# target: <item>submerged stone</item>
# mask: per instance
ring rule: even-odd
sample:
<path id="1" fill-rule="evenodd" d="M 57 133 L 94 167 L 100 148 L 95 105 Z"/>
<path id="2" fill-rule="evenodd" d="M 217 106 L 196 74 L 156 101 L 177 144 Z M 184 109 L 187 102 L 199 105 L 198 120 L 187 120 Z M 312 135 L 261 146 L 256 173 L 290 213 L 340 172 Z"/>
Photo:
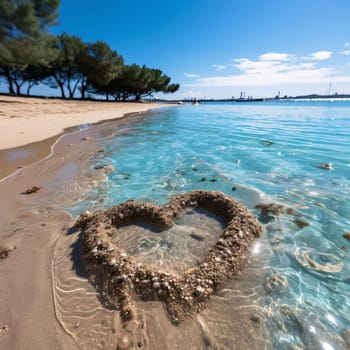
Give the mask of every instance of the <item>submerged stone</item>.
<path id="1" fill-rule="evenodd" d="M 266 279 L 264 287 L 265 291 L 269 292 L 269 293 L 273 292 L 280 291 L 288 286 L 288 280 L 282 275 L 278 273 L 277 273 L 270 276 Z"/>
<path id="2" fill-rule="evenodd" d="M 350 232 L 345 232 L 343 235 L 344 238 L 350 241 Z"/>
<path id="3" fill-rule="evenodd" d="M 332 163 L 321 163 L 317 165 L 318 168 L 328 170 L 334 170 Z"/>
<path id="4" fill-rule="evenodd" d="M 299 219 L 296 219 L 292 221 L 297 225 L 299 229 L 301 229 L 305 227 L 309 226 L 309 223 L 303 220 Z"/>
<path id="5" fill-rule="evenodd" d="M 273 141 L 265 140 L 261 140 L 260 143 L 265 146 L 270 146 L 274 144 L 274 142 Z"/>

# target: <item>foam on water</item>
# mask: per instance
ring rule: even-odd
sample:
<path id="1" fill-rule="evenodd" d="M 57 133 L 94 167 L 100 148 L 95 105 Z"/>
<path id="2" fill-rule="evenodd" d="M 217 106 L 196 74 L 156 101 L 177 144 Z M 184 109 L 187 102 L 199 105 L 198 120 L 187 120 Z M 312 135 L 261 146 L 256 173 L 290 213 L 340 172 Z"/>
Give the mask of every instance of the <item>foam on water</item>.
<path id="1" fill-rule="evenodd" d="M 104 153 L 98 153 L 91 163 L 91 170 L 96 165 L 113 165 L 115 170 L 108 178 L 90 191 L 84 201 L 69 209 L 76 215 L 85 209 L 92 210 L 105 208 L 132 198 L 164 204 L 171 195 L 197 189 L 218 190 L 233 196 L 251 209 L 258 217 L 265 229 L 265 236 L 272 252 L 269 260 L 264 267 L 267 271 L 266 281 L 254 286 L 256 301 L 263 313 L 276 349 L 297 347 L 311 349 L 347 349 L 350 345 L 350 269 L 348 265 L 350 244 L 342 235 L 350 230 L 350 101 L 280 102 L 241 104 L 203 104 L 199 106 L 184 106 L 166 109 L 160 113 L 130 124 L 126 130 L 103 142 Z M 129 241 L 131 246 L 139 246 L 146 233 L 142 231 L 135 242 Z M 230 302 L 231 288 L 225 297 L 224 291 L 216 297 Z M 182 244 L 182 254 L 187 254 L 192 250 L 184 240 Z M 330 170 L 321 164 L 331 164 Z M 213 312 L 209 307 L 203 314 Z M 256 248 L 257 256 L 262 253 Z M 213 326 L 212 335 L 217 332 Z"/>

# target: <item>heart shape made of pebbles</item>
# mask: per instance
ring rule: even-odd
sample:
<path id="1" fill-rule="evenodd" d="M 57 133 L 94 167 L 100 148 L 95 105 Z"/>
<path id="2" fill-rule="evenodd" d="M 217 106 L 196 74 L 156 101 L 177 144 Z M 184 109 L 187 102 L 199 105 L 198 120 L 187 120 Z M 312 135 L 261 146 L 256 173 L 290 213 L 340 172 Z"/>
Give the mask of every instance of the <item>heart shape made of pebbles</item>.
<path id="1" fill-rule="evenodd" d="M 135 312 L 132 300 L 132 295 L 138 294 L 142 300 L 159 300 L 164 302 L 169 316 L 173 323 L 177 323 L 193 312 L 198 312 L 202 309 L 212 293 L 227 279 L 241 272 L 249 257 L 248 247 L 253 240 L 261 234 L 261 227 L 247 208 L 232 198 L 220 192 L 196 190 L 176 196 L 162 207 L 149 203 L 139 202 L 131 200 L 103 211 L 81 214 L 77 221 L 76 226 L 81 228 L 83 236 L 84 256 L 84 263 L 94 282 L 106 300 L 118 308 L 124 321 L 132 320 Z M 224 220 L 226 224 L 216 243 L 200 263 L 193 267 L 188 268 L 183 274 L 170 273 L 162 270 L 152 265 L 142 263 L 111 242 L 111 236 L 118 234 L 118 227 L 137 221 L 143 221 L 165 229 L 174 225 L 174 220 L 183 214 L 187 208 L 199 208 L 204 209 L 216 215 Z"/>

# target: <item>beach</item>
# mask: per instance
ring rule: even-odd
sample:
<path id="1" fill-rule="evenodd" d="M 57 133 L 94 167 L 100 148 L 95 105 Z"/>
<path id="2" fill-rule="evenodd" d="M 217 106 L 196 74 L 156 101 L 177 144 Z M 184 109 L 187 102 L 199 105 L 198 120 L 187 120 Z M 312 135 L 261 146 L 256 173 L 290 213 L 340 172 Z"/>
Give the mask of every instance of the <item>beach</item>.
<path id="1" fill-rule="evenodd" d="M 12 148 L 39 141 L 61 134 L 65 129 L 80 125 L 97 123 L 105 120 L 109 120 L 119 118 L 129 113 L 141 112 L 150 109 L 164 107 L 164 105 L 152 103 L 129 103 L 97 101 L 61 100 L 62 99 L 11 97 L 4 95 L 0 97 L 0 121 L 1 129 L 0 150 Z"/>
<path id="2" fill-rule="evenodd" d="M 0 349 L 78 349 L 79 347 L 72 336 L 59 321 L 59 306 L 54 292 L 55 276 L 55 254 L 66 239 L 67 232 L 72 226 L 75 220 L 61 208 L 81 194 L 84 188 L 84 177 L 87 188 L 92 180 L 79 172 L 98 147 L 94 139 L 97 134 L 103 138 L 112 136 L 111 126 L 116 127 L 118 120 L 126 126 L 128 118 L 120 118 L 127 114 L 131 117 L 138 116 L 142 112 L 164 106 L 160 104 L 138 103 L 114 103 L 66 101 L 51 99 L 24 98 L 0 96 L 0 128 L 1 132 L 0 151 L 0 165 L 1 173 L 0 192 L 1 204 L 0 221 L 2 230 L 0 236 L 0 272 L 1 276 L 0 321 Z M 37 193 L 25 194 L 27 190 L 35 187 L 40 189 Z M 103 175 L 94 173 L 95 181 L 100 181 Z M 85 126 L 99 122 L 99 124 L 91 130 Z M 68 293 L 64 298 L 70 298 Z M 85 127 L 75 127 L 81 125 Z"/>
<path id="3" fill-rule="evenodd" d="M 50 153 L 51 146 L 62 134 L 65 130 L 83 125 L 85 126 L 106 120 L 117 119 L 129 113 L 137 113 L 156 108 L 162 107 L 165 105 L 153 103 L 126 103 L 68 100 L 41 98 L 10 97 L 5 95 L 0 95 L 0 128 L 1 132 L 0 145 L 0 178 L 9 174 L 18 167 L 26 165 L 45 157 Z M 26 144 L 26 147 L 17 148 Z"/>
<path id="4" fill-rule="evenodd" d="M 154 109 L 152 104 L 115 104 L 143 108 L 145 112 L 129 109 L 126 116 L 90 124 L 69 125 L 65 132 L 56 131 L 56 135 L 37 142 L 3 150 L 8 156 L 1 164 L 12 164 L 14 172 L 0 180 L 1 209 L 0 214 L 0 349 L 177 349 L 274 349 L 294 346 L 313 349 L 329 343 L 335 349 L 349 348 L 348 306 L 349 294 L 347 279 L 349 268 L 345 263 L 349 250 L 349 159 L 343 155 L 349 147 L 349 101 L 271 101 L 247 104 L 225 103 L 180 106 Z M 241 210 L 234 224 L 226 213 L 236 212 L 225 198 L 231 198 L 246 207 L 252 216 Z M 61 101 L 69 107 L 81 101 Z M 248 231 L 255 227 L 258 222 L 258 235 Z M 59 102 L 54 100 L 52 108 L 58 110 Z M 99 110 L 103 110 L 104 103 L 97 103 Z"/>
<path id="5" fill-rule="evenodd" d="M 245 273 L 226 282 L 223 291 L 231 290 L 233 294 L 229 294 L 230 304 L 237 309 L 235 316 L 231 315 L 232 309 L 227 307 L 227 297 L 213 296 L 204 310 L 200 313 L 184 319 L 179 325 L 174 326 L 162 302 L 135 299 L 136 317 L 129 322 L 123 321 L 118 309 L 107 303 L 93 285 L 85 268 L 82 237 L 74 226 L 76 218 L 66 211 L 68 207 L 87 201 L 93 205 L 94 199 L 89 197 L 89 191 L 99 191 L 100 186 L 104 186 L 108 168 L 97 167 L 90 161 L 105 155 L 104 142 L 133 135 L 132 126 L 148 121 L 148 117 L 156 114 L 155 108 L 165 106 L 161 104 L 133 104 L 46 100 L 2 97 L 2 123 L 12 135 L 3 142 L 3 157 L 0 164 L 3 174 L 16 170 L 11 176 L 3 177 L 0 183 L 1 210 L 0 215 L 1 230 L 0 243 L 0 273 L 2 277 L 0 307 L 0 349 L 132 349 L 136 347 L 148 349 L 163 349 L 186 348 L 188 344 L 195 349 L 218 348 L 221 341 L 229 341 L 231 349 L 254 348 L 258 344 L 263 348 L 270 348 L 270 342 L 260 309 L 243 296 L 253 294 L 256 282 L 264 276 L 264 271 L 261 267 L 261 254 L 254 259 Z M 22 134 L 25 141 L 33 143 L 20 146 Z M 23 128 L 20 119 L 28 123 L 28 128 Z M 240 293 L 233 292 L 238 282 Z M 220 327 L 222 338 L 215 335 Z M 10 123 L 17 119 L 17 127 Z M 138 176 L 140 168 L 131 176 Z M 234 337 L 231 333 L 231 329 L 236 329 Z M 252 337 L 245 337 L 244 333 L 250 333 Z M 95 122 L 93 127 L 85 126 Z M 26 119 L 29 114 L 33 118 Z M 127 112 L 127 117 L 121 118 Z"/>

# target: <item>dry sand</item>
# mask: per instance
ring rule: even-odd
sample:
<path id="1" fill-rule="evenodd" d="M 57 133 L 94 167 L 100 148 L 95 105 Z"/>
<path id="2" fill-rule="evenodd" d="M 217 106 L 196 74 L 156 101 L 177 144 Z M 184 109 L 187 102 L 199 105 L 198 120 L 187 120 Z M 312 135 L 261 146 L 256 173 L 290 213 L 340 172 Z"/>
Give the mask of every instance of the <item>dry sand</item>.
<path id="1" fill-rule="evenodd" d="M 46 139 L 59 134 L 65 129 L 74 126 L 78 125 L 95 123 L 104 120 L 119 118 L 127 113 L 136 112 L 141 112 L 146 110 L 165 106 L 160 104 L 144 103 L 128 103 L 106 102 L 65 100 L 55 99 L 13 97 L 5 96 L 0 96 L 0 128 L 1 132 L 0 145 L 0 149 L 4 149 L 16 147 Z"/>

